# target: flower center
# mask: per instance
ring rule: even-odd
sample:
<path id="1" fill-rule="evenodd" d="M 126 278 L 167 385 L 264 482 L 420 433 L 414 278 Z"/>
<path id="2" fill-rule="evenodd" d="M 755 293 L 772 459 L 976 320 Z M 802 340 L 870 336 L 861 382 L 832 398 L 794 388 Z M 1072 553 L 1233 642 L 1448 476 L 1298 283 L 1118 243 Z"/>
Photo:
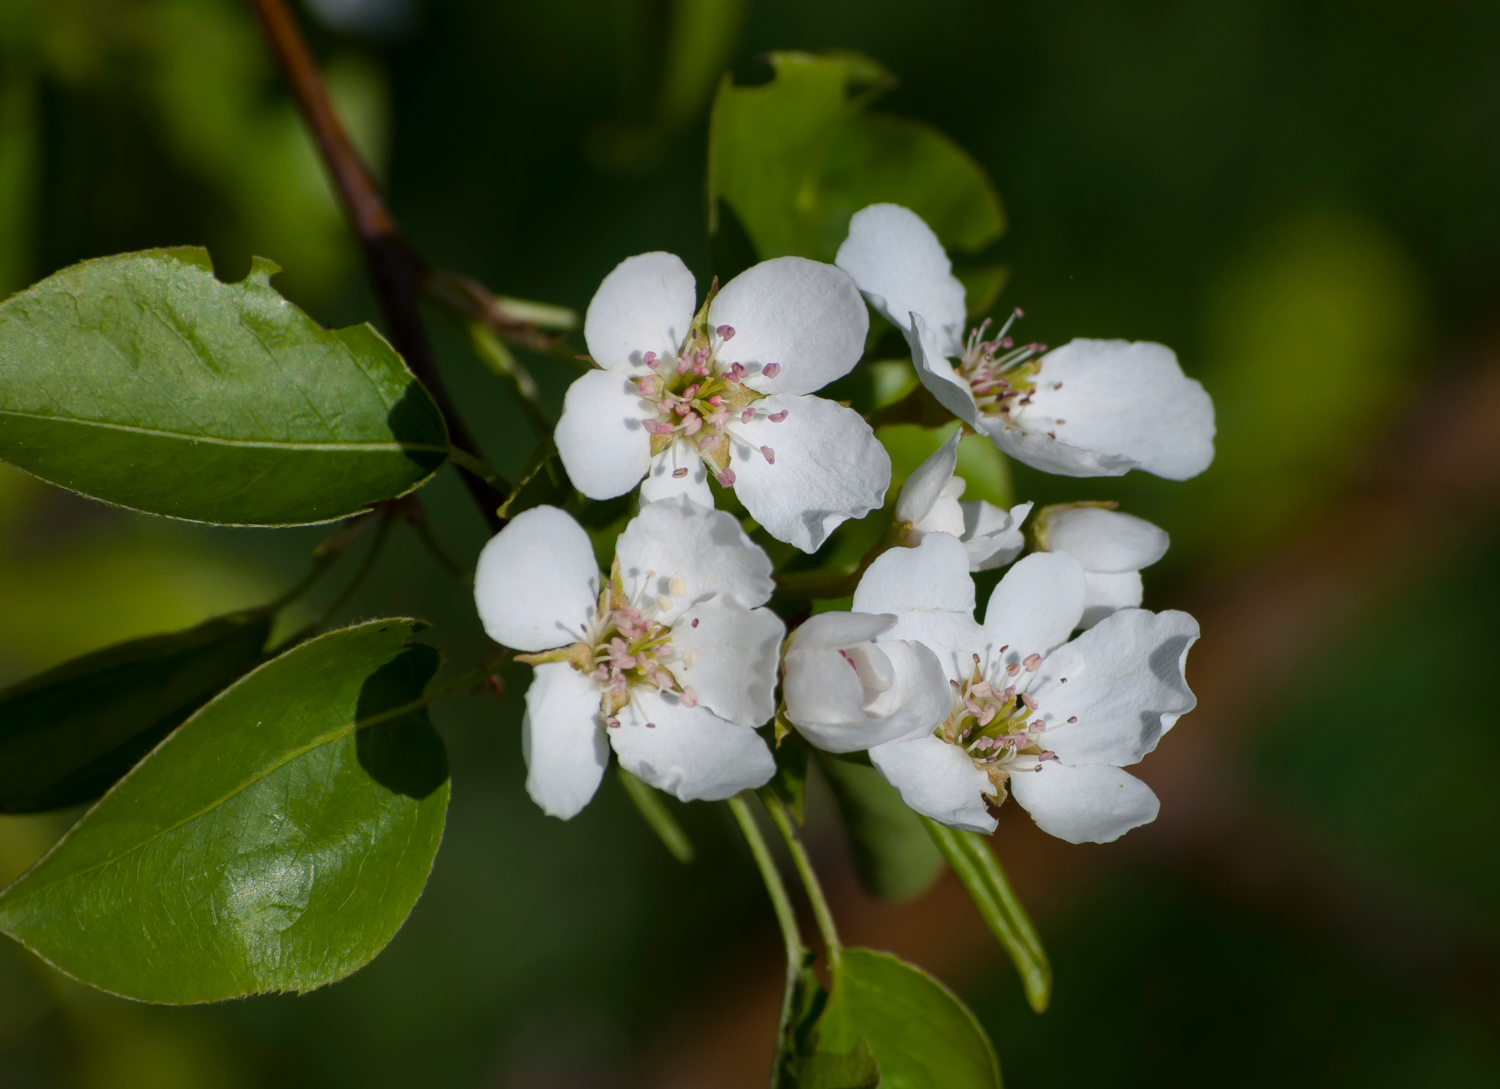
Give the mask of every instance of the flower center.
<path id="1" fill-rule="evenodd" d="M 765 396 L 744 385 L 744 379 L 755 372 L 772 379 L 781 369 L 780 363 L 768 363 L 753 372 L 740 362 L 726 362 L 721 358 L 736 330 L 725 324 L 711 330 L 707 327 L 706 301 L 687 340 L 673 360 L 648 351 L 642 361 L 654 372 L 635 380 L 640 396 L 652 406 L 655 414 L 642 422 L 650 436 L 653 457 L 680 443 L 691 447 L 710 466 L 721 486 L 732 487 L 735 477 L 729 463 L 731 437 L 750 447 L 756 445 L 733 432 L 733 424 L 747 424 L 760 417 L 779 423 L 788 416 L 787 410 L 771 413 L 755 406 Z M 766 444 L 757 447 L 768 463 L 775 463 L 775 450 Z M 688 467 L 677 467 L 672 475 L 679 479 L 688 475 Z"/>
<path id="2" fill-rule="evenodd" d="M 1057 758 L 1042 745 L 1048 725 L 1037 715 L 1038 703 L 1028 692 L 1017 690 L 1025 684 L 1025 675 L 1034 673 L 1042 662 L 1040 654 L 1032 654 L 1021 660 L 997 669 L 991 677 L 984 676 L 979 655 L 975 654 L 973 672 L 961 683 L 953 680 L 953 710 L 936 731 L 939 737 L 963 749 L 976 766 L 988 774 L 1000 801 L 1005 797 L 1005 781 L 1013 773 L 1038 770 L 1042 762 Z M 1010 648 L 1001 647 L 1001 655 Z"/>
<path id="3" fill-rule="evenodd" d="M 992 339 L 983 339 L 991 324 L 989 318 L 970 332 L 963 355 L 958 362 L 957 371 L 966 382 L 981 413 L 992 416 L 1008 417 L 1013 409 L 1027 405 L 1036 391 L 1035 380 L 1039 367 L 1036 357 L 1046 351 L 1046 345 L 1034 343 L 1016 347 L 1008 333 L 1015 321 L 1024 314 L 1017 308 Z"/>

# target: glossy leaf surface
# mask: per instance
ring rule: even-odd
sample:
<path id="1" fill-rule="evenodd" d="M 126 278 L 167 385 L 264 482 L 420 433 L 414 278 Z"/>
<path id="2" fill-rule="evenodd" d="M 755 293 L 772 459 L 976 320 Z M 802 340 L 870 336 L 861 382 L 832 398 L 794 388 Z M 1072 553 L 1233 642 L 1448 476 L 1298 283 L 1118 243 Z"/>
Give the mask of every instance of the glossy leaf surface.
<path id="1" fill-rule="evenodd" d="M 438 662 L 435 650 L 408 642 L 417 622 L 388 618 L 337 631 L 299 645 L 245 677 L 200 710 L 121 780 L 49 854 L 0 896 L 0 927 L 62 970 L 101 989 L 147 1001 L 179 1004 L 216 1000 L 270 991 L 302 991 L 345 977 L 375 956 L 401 926 L 424 886 L 441 837 L 449 792 L 445 751 L 419 699 Z"/>
<path id="2" fill-rule="evenodd" d="M 257 258 L 247 279 L 233 286 L 216 280 L 207 251 L 181 247 L 108 257 L 69 267 L 0 304 L 0 458 L 55 484 L 125 507 L 184 519 L 225 524 L 277 525 L 331 521 L 409 491 L 429 477 L 446 459 L 446 429 L 434 403 L 388 343 L 368 325 L 326 331 L 269 286 L 277 266 Z"/>
<path id="3" fill-rule="evenodd" d="M 991 1044 L 971 1012 L 947 988 L 921 970 L 888 954 L 862 949 L 844 949 L 839 967 L 834 971 L 830 995 L 818 1027 L 817 1048 L 819 1053 L 849 1054 L 865 1039 L 880 1069 L 880 1089 L 998 1089 L 1001 1083 L 998 1062 Z"/>
<path id="4" fill-rule="evenodd" d="M 820 766 L 830 783 L 846 829 L 861 883 L 871 895 L 890 902 L 911 898 L 928 889 L 943 868 L 943 859 L 916 813 L 906 806 L 896 791 L 861 754 L 845 758 L 819 753 Z"/>
<path id="5" fill-rule="evenodd" d="M 740 88 L 725 80 L 717 96 L 711 128 L 709 178 L 711 217 L 720 200 L 728 207 L 762 259 L 791 254 L 831 261 L 846 235 L 851 214 L 872 203 L 894 202 L 918 212 L 950 250 L 978 252 L 1003 233 L 1004 219 L 999 200 L 984 170 L 958 145 L 931 125 L 865 108 L 892 79 L 870 60 L 849 54 L 822 56 L 785 52 L 770 55 L 777 77 L 768 84 Z M 711 218 L 711 233 L 717 235 L 720 224 Z"/>
<path id="6" fill-rule="evenodd" d="M 187 716 L 256 664 L 271 629 L 272 613 L 257 611 L 216 618 L 191 629 L 125 642 L 70 661 L 0 693 L 0 812 L 32 812 L 78 804 L 98 797 Z"/>

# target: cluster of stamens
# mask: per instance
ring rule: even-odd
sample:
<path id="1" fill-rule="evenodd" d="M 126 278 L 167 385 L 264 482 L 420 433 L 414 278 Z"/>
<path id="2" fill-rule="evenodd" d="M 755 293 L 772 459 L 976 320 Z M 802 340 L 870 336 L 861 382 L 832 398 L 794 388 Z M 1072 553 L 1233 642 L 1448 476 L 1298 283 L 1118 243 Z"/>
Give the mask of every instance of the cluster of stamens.
<path id="1" fill-rule="evenodd" d="M 1008 416 L 1012 409 L 1030 404 L 1036 389 L 1035 380 L 1039 366 L 1034 360 L 1046 350 L 1046 345 L 1035 342 L 1017 347 L 1008 333 L 1012 325 L 1024 313 L 1017 308 L 993 337 L 984 339 L 992 323 L 988 318 L 970 333 L 957 369 L 966 382 L 980 411 L 988 415 Z"/>
<path id="2" fill-rule="evenodd" d="M 1007 776 L 1021 770 L 1036 770 L 1044 762 L 1057 757 L 1040 745 L 1048 723 L 1035 715 L 1038 708 L 1036 700 L 1016 684 L 1022 673 L 1032 674 L 1041 666 L 1042 656 L 1034 653 L 997 671 L 993 677 L 985 677 L 979 654 L 974 654 L 972 673 L 962 682 L 950 681 L 953 691 L 953 710 L 938 730 L 941 737 L 963 749 L 979 768 L 987 772 L 1002 799 Z M 1003 655 L 1010 647 L 1004 646 L 998 652 Z"/>
<path id="3" fill-rule="evenodd" d="M 786 419 L 787 410 L 768 414 L 754 405 L 765 396 L 743 384 L 752 373 L 741 361 L 724 366 L 718 358 L 719 351 L 736 333 L 728 324 L 709 331 L 702 313 L 690 337 L 674 360 L 648 351 L 641 361 L 654 372 L 635 380 L 640 396 L 655 407 L 655 416 L 642 422 L 651 439 L 651 454 L 657 455 L 678 442 L 690 443 L 712 470 L 721 487 L 732 487 L 736 477 L 730 466 L 730 438 L 752 445 L 733 433 L 733 423 L 748 423 L 762 416 L 776 424 Z M 780 363 L 768 363 L 756 372 L 769 379 L 780 373 Z M 763 444 L 758 449 L 768 463 L 775 464 L 775 450 Z M 677 467 L 672 474 L 679 479 L 688 475 L 688 467 Z"/>

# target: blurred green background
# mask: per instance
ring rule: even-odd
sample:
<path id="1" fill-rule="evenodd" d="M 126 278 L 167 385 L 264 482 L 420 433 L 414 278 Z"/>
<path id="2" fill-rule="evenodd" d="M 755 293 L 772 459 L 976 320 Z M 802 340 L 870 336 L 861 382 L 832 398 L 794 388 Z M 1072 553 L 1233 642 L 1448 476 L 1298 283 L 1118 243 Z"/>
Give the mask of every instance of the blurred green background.
<path id="1" fill-rule="evenodd" d="M 431 262 L 478 276 L 497 292 L 583 307 L 601 276 L 629 253 L 668 248 L 709 278 L 704 199 L 707 108 L 720 72 L 762 83 L 768 49 L 859 49 L 901 77 L 880 107 L 928 121 L 956 138 L 992 173 L 1010 228 L 981 258 L 1010 266 L 1001 305 L 1026 308 L 1025 337 L 1117 336 L 1170 343 L 1219 406 L 1219 459 L 1198 481 L 1066 481 L 1014 469 L 1020 499 L 1113 498 L 1172 531 L 1173 553 L 1148 575 L 1148 605 L 1212 602 L 1216 588 L 1298 541 L 1334 498 L 1371 475 L 1371 449 L 1401 428 L 1413 399 L 1500 332 L 1500 8 L 1480 0 L 1228 0 L 1222 3 L 701 0 L 310 0 L 301 11 L 341 112 L 385 183 L 403 229 Z M 934 968 L 985 1020 L 1011 1086 L 1500 1085 L 1500 865 L 1500 735 L 1491 680 L 1500 600 L 1500 522 L 1490 505 L 1449 546 L 1370 588 L 1339 636 L 1301 659 L 1290 682 L 1260 685 L 1220 772 L 1281 822 L 1281 840 L 1317 845 L 1324 885 L 1229 881 L 1146 829 L 1109 848 L 1072 848 L 1001 825 L 1026 851 L 1015 872 L 1055 961 L 1056 1000 L 1040 1019 L 1026 1010 L 1010 966 L 950 895 L 903 910 L 863 905 L 860 925 L 880 935 L 883 914 L 969 935 Z M 517 670 L 508 699 L 458 698 L 435 713 L 452 752 L 453 804 L 435 874 L 407 926 L 371 967 L 324 991 L 184 1010 L 141 1007 L 75 986 L 8 942 L 0 946 L 0 1084 L 10 1087 L 484 1086 L 511 1089 L 762 1084 L 771 1024 L 740 1032 L 731 1020 L 776 986 L 777 943 L 764 896 L 720 806 L 681 807 L 700 859 L 678 868 L 640 823 L 611 779 L 585 814 L 567 825 L 541 816 L 522 791 Z M 254 252 L 286 267 L 277 285 L 327 325 L 377 317 L 335 204 L 246 8 L 231 0 L 0 0 L 0 294 L 83 258 L 166 244 L 207 244 L 225 280 L 243 276 Z M 73 497 L 0 466 L 0 683 L 90 649 L 267 599 L 300 574 L 321 531 L 212 530 L 128 514 Z M 436 621 L 442 647 L 461 660 L 484 645 L 466 593 L 401 530 L 348 616 L 406 613 Z M 433 321 L 442 367 L 487 456 L 513 474 L 531 448 L 525 420 L 457 336 Z M 435 530 L 467 566 L 485 530 L 450 473 L 423 492 Z M 0 819 L 0 879 L 20 873 L 77 815 Z M 812 837 L 846 904 L 861 905 L 843 849 L 815 797 Z M 1425 958 L 1434 941 L 1469 952 L 1477 981 Z M 531 357 L 543 393 L 556 406 L 572 372 Z"/>

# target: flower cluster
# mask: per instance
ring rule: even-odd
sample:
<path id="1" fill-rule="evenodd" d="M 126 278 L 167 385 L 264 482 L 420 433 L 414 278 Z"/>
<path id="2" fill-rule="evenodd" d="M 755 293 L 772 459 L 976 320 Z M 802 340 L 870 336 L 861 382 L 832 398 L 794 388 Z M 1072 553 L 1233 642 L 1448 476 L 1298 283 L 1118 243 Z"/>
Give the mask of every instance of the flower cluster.
<path id="1" fill-rule="evenodd" d="M 855 214 L 834 266 L 791 256 L 765 261 L 698 300 L 693 276 L 677 256 L 655 252 L 627 259 L 605 278 L 588 309 L 584 333 L 596 368 L 570 387 L 554 441 L 573 485 L 592 500 L 639 491 L 639 511 L 619 535 L 604 576 L 590 534 L 562 509 L 538 506 L 519 515 L 484 548 L 476 578 L 476 602 L 489 635 L 535 667 L 523 732 L 530 794 L 549 815 L 572 817 L 593 797 L 611 753 L 637 777 L 684 800 L 722 798 L 766 782 L 776 770 L 768 724 L 777 716 L 826 753 L 864 753 L 914 810 L 955 828 L 991 833 L 997 807 L 1011 795 L 1046 832 L 1070 841 L 1108 841 L 1155 817 L 1158 801 L 1126 768 L 1141 760 L 1195 703 L 1183 670 L 1199 627 L 1187 613 L 1144 611 L 1141 571 L 1166 553 L 1165 532 L 1104 502 L 1001 508 L 963 498 L 965 481 L 955 475 L 962 435 L 983 434 L 1003 452 L 1039 469 L 1072 476 L 1116 476 L 1136 467 L 1175 480 L 1201 473 L 1213 456 L 1213 406 L 1163 345 L 1079 339 L 1056 349 L 1012 340 L 1018 310 L 999 327 L 966 327 L 964 292 L 933 232 L 910 210 L 878 204 Z M 791 635 L 767 605 L 776 586 L 771 558 L 746 529 L 815 553 L 841 523 L 882 507 L 892 463 L 863 416 L 814 392 L 850 371 L 863 353 L 869 320 L 865 302 L 903 332 L 922 385 L 963 427 L 909 476 L 889 509 L 890 527 L 863 562 L 850 609 L 808 617 Z M 1006 567 L 978 622 L 973 573 Z M 734 491 L 747 522 L 717 509 L 715 487 Z"/>

